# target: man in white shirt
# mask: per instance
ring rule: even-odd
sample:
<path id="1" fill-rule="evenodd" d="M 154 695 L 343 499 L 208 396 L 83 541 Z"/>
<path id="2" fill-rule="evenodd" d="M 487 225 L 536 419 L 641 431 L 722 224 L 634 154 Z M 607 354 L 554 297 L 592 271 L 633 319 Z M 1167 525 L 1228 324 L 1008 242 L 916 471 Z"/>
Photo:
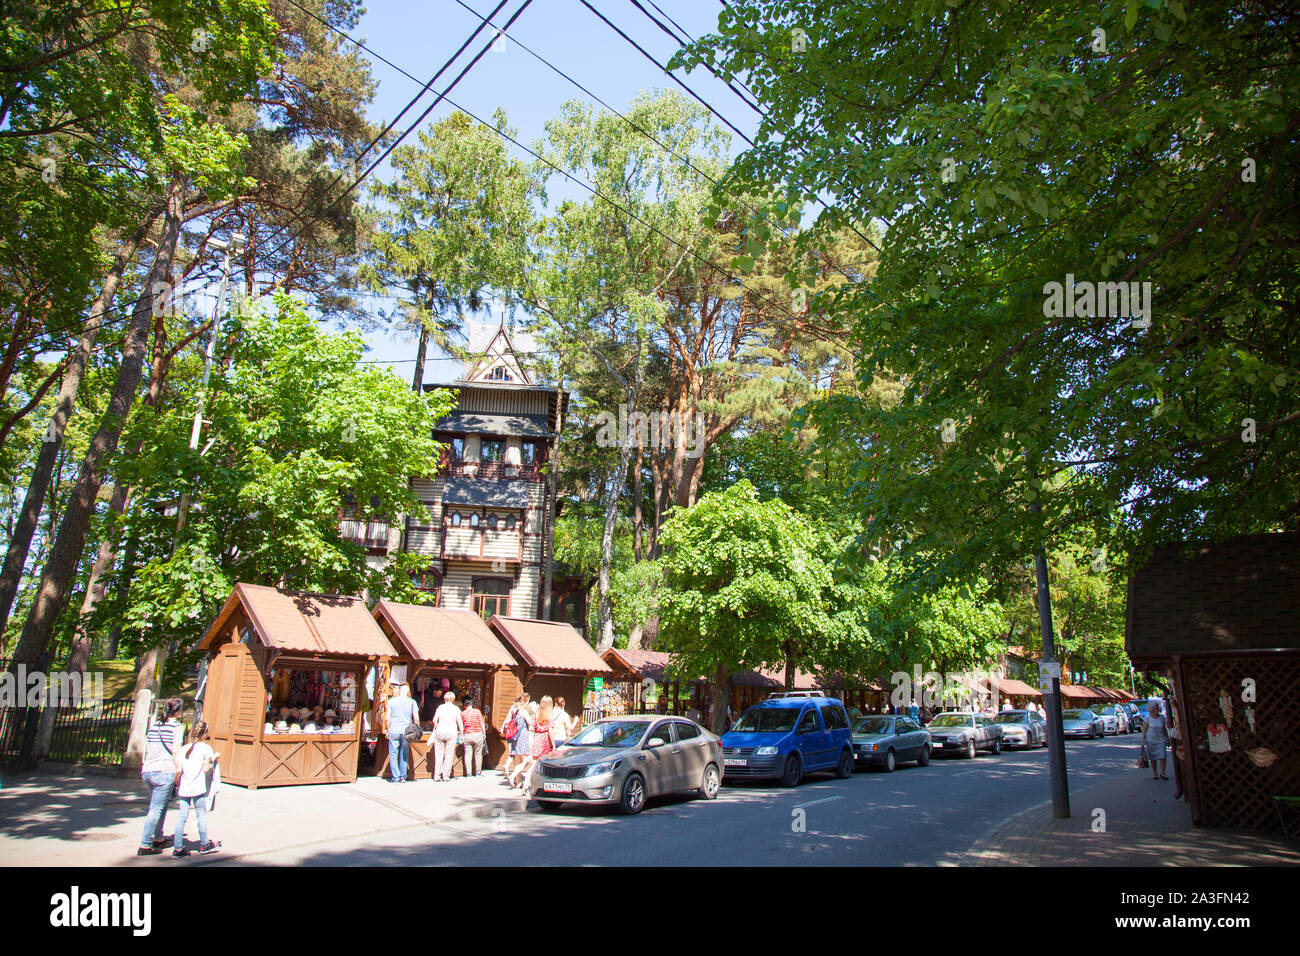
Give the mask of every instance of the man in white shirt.
<path id="1" fill-rule="evenodd" d="M 463 723 L 460 708 L 454 704 L 455 694 L 449 691 L 443 695 L 444 703 L 438 706 L 434 713 L 433 724 L 435 781 L 451 780 L 457 740 L 463 732 Z"/>

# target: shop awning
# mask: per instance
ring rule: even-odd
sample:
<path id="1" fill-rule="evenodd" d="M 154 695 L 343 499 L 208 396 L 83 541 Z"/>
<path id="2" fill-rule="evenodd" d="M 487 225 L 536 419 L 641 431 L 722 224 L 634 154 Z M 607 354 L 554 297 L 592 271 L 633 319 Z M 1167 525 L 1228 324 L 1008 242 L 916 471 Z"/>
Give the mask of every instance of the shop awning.
<path id="1" fill-rule="evenodd" d="M 235 586 L 217 618 L 199 642 L 200 649 L 208 649 L 224 632 L 231 617 L 241 606 L 252 623 L 257 638 L 266 646 L 279 651 L 354 657 L 388 657 L 393 655 L 393 649 L 361 598 L 291 591 L 260 585 L 240 583 Z"/>
<path id="2" fill-rule="evenodd" d="M 465 664 L 485 666 L 514 666 L 515 660 L 479 615 L 471 611 L 398 603 L 380 600 L 373 611 L 374 618 L 387 633 L 391 632 L 393 643 L 398 652 L 419 661 L 449 664 Z"/>
<path id="3" fill-rule="evenodd" d="M 545 438 L 552 437 L 548 427 L 547 415 L 543 414 L 494 414 L 457 410 L 442 419 L 434 426 L 436 431 L 455 432 L 472 434 Z"/>
<path id="4" fill-rule="evenodd" d="M 566 623 L 492 615 L 487 624 L 497 636 L 502 638 L 519 662 L 530 669 L 539 671 L 601 674 L 612 674 L 613 670 L 572 626 Z"/>
<path id="5" fill-rule="evenodd" d="M 997 681 L 999 691 L 1002 696 L 1027 696 L 1042 697 L 1041 690 L 1019 680 L 1005 678 Z"/>
<path id="6" fill-rule="evenodd" d="M 1062 696 L 1078 699 L 1099 700 L 1105 700 L 1104 696 L 1092 688 L 1080 685 L 1074 685 L 1060 684 L 1060 692 Z"/>

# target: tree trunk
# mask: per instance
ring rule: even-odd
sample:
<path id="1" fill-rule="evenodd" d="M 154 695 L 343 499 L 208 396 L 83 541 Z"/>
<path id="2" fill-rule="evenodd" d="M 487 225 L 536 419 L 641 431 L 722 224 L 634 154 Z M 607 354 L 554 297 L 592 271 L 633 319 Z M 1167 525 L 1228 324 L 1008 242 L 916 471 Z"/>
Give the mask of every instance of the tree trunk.
<path id="1" fill-rule="evenodd" d="M 137 776 L 144 759 L 146 737 L 155 699 L 158 695 L 158 678 L 166 661 L 167 647 L 165 642 L 159 646 L 148 649 L 140 659 L 133 694 L 134 700 L 128 744 L 122 760 L 123 776 Z"/>
<path id="2" fill-rule="evenodd" d="M 415 393 L 420 393 L 423 385 L 425 361 L 429 336 L 428 330 L 422 323 L 420 331 L 415 368 L 412 386 Z"/>
<path id="3" fill-rule="evenodd" d="M 637 450 L 634 463 L 632 484 L 633 512 L 633 541 L 634 557 L 637 562 L 644 560 L 644 543 L 643 539 L 644 519 L 642 499 L 642 476 L 644 452 L 643 444 L 638 429 L 637 440 Z"/>
<path id="4" fill-rule="evenodd" d="M 632 442 L 625 437 L 620 446 L 619 459 L 615 470 L 607 504 L 598 579 L 599 604 L 597 621 L 599 638 L 596 647 L 599 654 L 613 647 L 614 639 L 610 585 L 610 575 L 613 553 L 613 541 L 619 502 L 625 486 L 625 480 L 632 455 Z M 637 393 L 628 389 L 628 408 L 635 408 Z"/>
<path id="5" fill-rule="evenodd" d="M 710 716 L 710 731 L 719 736 L 724 732 L 726 725 L 726 714 L 729 703 L 729 679 L 730 675 L 727 668 L 721 664 L 716 667 L 713 684 L 713 699 Z"/>
<path id="6" fill-rule="evenodd" d="M 104 315 L 112 306 L 122 275 L 157 217 L 154 211 L 144 220 L 118 253 L 91 308 L 79 341 L 67 364 L 53 415 L 28 484 L 22 507 L 10 539 L 0 578 L 0 633 L 4 630 L 16 596 L 41 508 L 56 462 L 66 424 L 72 413 L 85 368 Z"/>
<path id="7" fill-rule="evenodd" d="M 83 460 L 78 478 L 65 510 L 34 601 L 15 651 L 15 661 L 33 664 L 49 644 L 58 616 L 66 605 L 84 545 L 102 478 L 102 471 L 115 452 L 142 376 L 153 310 L 153 287 L 168 277 L 183 217 L 184 179 L 176 174 L 168 185 L 166 215 L 152 263 L 135 306 L 123 346 L 122 359 L 111 397 Z"/>

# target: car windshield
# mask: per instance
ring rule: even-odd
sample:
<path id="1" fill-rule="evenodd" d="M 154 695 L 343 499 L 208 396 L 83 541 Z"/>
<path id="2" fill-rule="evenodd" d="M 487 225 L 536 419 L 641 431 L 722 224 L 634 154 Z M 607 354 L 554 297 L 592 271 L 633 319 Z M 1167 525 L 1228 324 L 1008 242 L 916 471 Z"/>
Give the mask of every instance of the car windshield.
<path id="1" fill-rule="evenodd" d="M 583 746 L 628 748 L 635 747 L 640 741 L 649 725 L 642 721 L 615 721 L 600 721 L 585 728 L 573 738 L 566 742 L 566 746 Z"/>
<path id="2" fill-rule="evenodd" d="M 1027 720 L 1027 714 L 1020 712 L 1002 712 L 994 718 L 995 722 L 1006 724 L 1012 724 L 1025 723 Z"/>
<path id="3" fill-rule="evenodd" d="M 853 732 L 860 734 L 889 734 L 893 732 L 893 726 L 890 718 L 878 717 L 864 717 L 857 720 L 853 727 Z"/>
<path id="4" fill-rule="evenodd" d="M 731 732 L 778 732 L 785 733 L 793 730 L 800 713 L 800 707 L 753 707 L 743 713 L 739 719 L 731 728 Z"/>
<path id="5" fill-rule="evenodd" d="M 1082 709 L 1076 709 L 1074 710 L 1067 710 L 1062 712 L 1063 719 L 1068 720 L 1091 720 L 1094 715 L 1090 710 Z"/>
<path id="6" fill-rule="evenodd" d="M 932 727 L 969 727 L 974 725 L 974 719 L 972 715 L 954 714 L 941 714 L 934 719 L 930 725 Z"/>

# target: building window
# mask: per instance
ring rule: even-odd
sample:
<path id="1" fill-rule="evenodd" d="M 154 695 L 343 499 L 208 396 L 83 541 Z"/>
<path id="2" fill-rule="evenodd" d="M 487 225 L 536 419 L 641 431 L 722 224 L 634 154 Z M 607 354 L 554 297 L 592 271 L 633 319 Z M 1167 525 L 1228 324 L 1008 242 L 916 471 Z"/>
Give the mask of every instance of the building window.
<path id="1" fill-rule="evenodd" d="M 438 574 L 431 570 L 412 572 L 412 582 L 416 589 L 433 597 L 431 603 L 436 606 L 439 600 L 441 580 Z"/>
<path id="2" fill-rule="evenodd" d="M 506 529 L 511 531 L 515 530 L 516 524 L 516 519 L 514 515 L 509 515 L 506 519 Z"/>
<path id="3" fill-rule="evenodd" d="M 495 614 L 504 616 L 508 615 L 510 586 L 508 582 L 500 579 L 484 578 L 473 581 L 474 609 L 485 621 Z"/>
<path id="4" fill-rule="evenodd" d="M 469 521 L 471 528 L 477 528 L 480 523 L 480 516 L 476 513 L 471 513 Z"/>
<path id="5" fill-rule="evenodd" d="M 458 512 L 453 512 L 451 516 L 451 522 L 450 522 L 452 526 L 459 526 L 462 522 L 462 515 Z"/>
<path id="6" fill-rule="evenodd" d="M 464 461 L 465 441 L 464 437 L 454 437 L 451 442 L 451 461 L 460 462 Z"/>
<path id="7" fill-rule="evenodd" d="M 493 514 L 488 517 L 487 521 L 488 529 L 495 531 L 498 527 L 498 518 L 496 514 Z"/>
<path id="8" fill-rule="evenodd" d="M 536 463 L 537 459 L 536 442 L 526 441 L 521 444 L 521 462 L 525 465 L 531 465 Z"/>
<path id="9" fill-rule="evenodd" d="M 497 366 L 491 370 L 488 376 L 489 380 L 502 381 L 510 381 L 512 380 L 508 370 L 505 366 Z"/>
<path id="10" fill-rule="evenodd" d="M 504 459 L 506 444 L 505 439 L 483 439 L 480 443 L 480 459 L 484 462 L 500 462 Z"/>

